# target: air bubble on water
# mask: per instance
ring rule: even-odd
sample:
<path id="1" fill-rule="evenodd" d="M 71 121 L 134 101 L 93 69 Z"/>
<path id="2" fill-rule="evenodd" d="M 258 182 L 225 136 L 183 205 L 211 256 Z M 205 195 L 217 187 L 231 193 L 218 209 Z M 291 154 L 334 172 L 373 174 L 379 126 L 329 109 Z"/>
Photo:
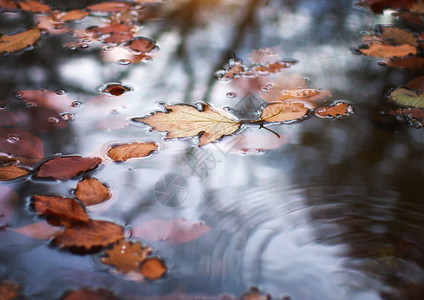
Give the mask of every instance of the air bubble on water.
<path id="1" fill-rule="evenodd" d="M 234 92 L 230 92 L 226 93 L 226 96 L 229 98 L 233 98 L 237 97 L 237 94 Z"/>
<path id="2" fill-rule="evenodd" d="M 38 105 L 34 102 L 27 102 L 26 105 L 28 108 L 36 108 Z"/>
<path id="3" fill-rule="evenodd" d="M 54 117 L 48 117 L 46 118 L 47 122 L 52 123 L 58 123 L 60 120 L 58 118 Z"/>
<path id="4" fill-rule="evenodd" d="M 71 104 L 72 107 L 77 108 L 75 107 L 79 107 L 83 104 L 79 101 L 73 101 Z"/>
<path id="5" fill-rule="evenodd" d="M 110 51 L 114 49 L 115 47 L 108 45 L 107 45 L 103 47 L 103 50 L 106 51 Z"/>
<path id="6" fill-rule="evenodd" d="M 10 143 L 15 143 L 20 141 L 21 139 L 21 137 L 17 134 L 9 134 L 7 137 L 7 141 Z"/>
<path id="7" fill-rule="evenodd" d="M 150 57 L 144 57 L 142 60 L 142 62 L 146 63 L 151 62 L 154 60 Z"/>
<path id="8" fill-rule="evenodd" d="M 64 24 L 60 24 L 55 26 L 54 25 L 54 29 L 59 30 L 63 29 L 65 27 Z"/>
<path id="9" fill-rule="evenodd" d="M 80 48 L 85 49 L 86 49 L 90 46 L 88 45 L 90 44 L 84 43 L 80 45 Z"/>
<path id="10" fill-rule="evenodd" d="M 67 113 L 63 113 L 60 115 L 62 120 L 67 121 L 71 121 L 75 119 L 75 115 L 72 113 L 71 113 L 65 112 Z"/>
<path id="11" fill-rule="evenodd" d="M 226 112 L 233 113 L 234 112 L 234 108 L 227 106 L 223 107 L 223 108 Z"/>
<path id="12" fill-rule="evenodd" d="M 260 91 L 265 92 L 269 92 L 269 88 L 266 86 L 262 86 L 261 88 L 260 86 Z"/>
<path id="13" fill-rule="evenodd" d="M 422 121 L 416 119 L 412 119 L 408 121 L 409 126 L 410 126 L 418 129 L 423 127 L 424 125 Z"/>
<path id="14" fill-rule="evenodd" d="M 257 73 L 259 76 L 266 76 L 270 74 L 270 72 L 266 70 L 258 70 Z"/>
<path id="15" fill-rule="evenodd" d="M 397 121 L 403 122 L 407 120 L 407 117 L 406 117 L 402 115 L 397 115 L 396 118 Z"/>
<path id="16" fill-rule="evenodd" d="M 62 89 L 58 89 L 60 90 L 56 90 L 55 93 L 58 95 L 62 95 L 66 94 L 66 91 Z"/>
<path id="17" fill-rule="evenodd" d="M 14 93 L 13 92 L 13 96 L 21 100 L 24 94 L 23 92 L 19 91 Z"/>
<path id="18" fill-rule="evenodd" d="M 122 65 L 127 65 L 131 64 L 130 60 L 128 59 L 119 59 L 117 62 L 117 64 Z"/>
<path id="19" fill-rule="evenodd" d="M 360 49 L 355 48 L 351 48 L 350 51 L 352 54 L 357 55 L 362 55 L 362 51 L 361 53 Z"/>
<path id="20" fill-rule="evenodd" d="M 72 50 L 76 50 L 76 46 L 70 46 L 69 49 Z"/>
<path id="21" fill-rule="evenodd" d="M 274 84 L 272 83 L 268 83 L 267 82 L 266 87 L 270 89 L 274 87 Z"/>
<path id="22" fill-rule="evenodd" d="M 6 110 L 7 108 L 7 106 L 3 104 L 0 105 L 0 110 Z"/>

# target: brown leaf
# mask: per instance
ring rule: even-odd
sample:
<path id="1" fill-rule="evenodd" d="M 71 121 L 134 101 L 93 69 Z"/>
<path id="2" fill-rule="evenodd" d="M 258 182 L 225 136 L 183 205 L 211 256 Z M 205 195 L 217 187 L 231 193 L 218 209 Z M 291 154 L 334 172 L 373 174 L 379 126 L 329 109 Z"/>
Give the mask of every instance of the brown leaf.
<path id="1" fill-rule="evenodd" d="M 40 3 L 41 2 L 35 1 L 25 0 L 27 1 L 24 1 L 18 2 L 18 4 L 22 10 L 27 11 L 39 13 L 46 13 L 51 11 L 51 9 L 48 5 Z"/>
<path id="2" fill-rule="evenodd" d="M 118 300 L 118 299 L 114 294 L 113 292 L 102 288 L 96 289 L 98 290 L 94 290 L 83 288 L 85 289 L 76 290 L 72 291 L 68 291 L 59 299 L 62 300 Z"/>
<path id="3" fill-rule="evenodd" d="M 81 201 L 85 205 L 92 205 L 97 204 L 103 202 L 107 200 L 111 197 L 111 193 L 109 189 L 103 184 L 95 178 L 88 179 L 84 179 L 78 183 L 75 192 L 76 198 Z"/>
<path id="4" fill-rule="evenodd" d="M 37 26 L 36 28 L 30 29 L 26 31 L 10 35 L 4 35 L 0 37 L 0 52 L 14 52 L 19 51 L 29 46 L 35 45 L 41 37 L 41 31 Z"/>
<path id="5" fill-rule="evenodd" d="M 424 67 L 424 57 L 414 56 L 407 56 L 405 57 L 396 57 L 385 59 L 384 62 L 386 65 L 397 68 L 414 69 L 412 70 L 419 69 L 420 69 Z"/>
<path id="6" fill-rule="evenodd" d="M 151 40 L 146 38 L 141 37 L 136 39 L 135 39 L 128 44 L 128 47 L 132 50 L 139 53 L 147 53 L 153 50 L 155 46 L 155 42 Z"/>
<path id="7" fill-rule="evenodd" d="M 353 114 L 353 106 L 349 103 L 342 101 L 335 101 L 329 105 L 325 105 L 320 107 L 315 110 L 314 114 L 316 117 L 323 118 L 331 119 L 344 117 L 349 116 Z"/>
<path id="8" fill-rule="evenodd" d="M 15 157 L 18 159 L 39 159 L 43 158 L 44 154 L 43 146 L 42 142 L 38 137 L 34 136 L 29 133 L 13 128 L 0 128 L 0 148 L 2 152 Z"/>
<path id="9" fill-rule="evenodd" d="M 373 12 L 377 13 L 381 13 L 386 9 L 408 9 L 413 7 L 413 6 L 416 2 L 416 0 L 401 0 L 403 1 L 395 0 L 361 0 L 360 3 L 361 5 L 369 7 Z"/>
<path id="10" fill-rule="evenodd" d="M 19 99 L 24 101 L 31 106 L 39 106 L 56 110 L 58 112 L 68 111 L 71 107 L 74 100 L 62 92 L 58 91 L 56 92 L 45 90 L 25 90 L 19 91 L 16 94 Z"/>
<path id="11" fill-rule="evenodd" d="M 53 18 L 58 21 L 63 22 L 70 21 L 79 20 L 89 15 L 89 13 L 88 11 L 80 10 L 76 9 L 78 10 L 73 10 L 66 12 L 55 13 Z"/>
<path id="12" fill-rule="evenodd" d="M 88 222 L 89 218 L 82 205 L 78 203 L 75 199 L 56 196 L 35 195 L 31 199 L 31 204 L 38 215 L 52 217 L 59 221 L 59 223 L 63 222 L 66 226 L 70 222 Z"/>
<path id="13" fill-rule="evenodd" d="M 201 223 L 195 223 L 182 218 L 179 218 L 171 220 L 152 220 L 141 224 L 133 228 L 133 235 L 136 237 L 153 241 L 157 241 L 164 240 L 171 244 L 177 244 L 189 242 L 198 238 L 207 233 L 212 228 Z"/>
<path id="14" fill-rule="evenodd" d="M 6 109 L 8 108 L 0 108 L 0 126 L 4 126 L 15 125 L 16 121 L 16 116 L 10 111 Z"/>
<path id="15" fill-rule="evenodd" d="M 0 8 L 2 9 L 13 10 L 18 9 L 18 7 L 14 2 L 13 0 L 0 0 Z"/>
<path id="16" fill-rule="evenodd" d="M 262 111 L 260 119 L 255 121 L 269 122 L 271 123 L 274 122 L 288 122 L 298 120 L 302 118 L 307 116 L 308 111 L 310 108 L 309 103 L 298 100 L 300 101 L 270 102 Z"/>
<path id="17" fill-rule="evenodd" d="M 208 143 L 214 142 L 225 136 L 233 134 L 241 127 L 241 123 L 233 120 L 224 114 L 213 109 L 207 104 L 202 105 L 201 109 L 188 105 L 182 104 L 180 105 L 163 105 L 167 112 L 156 112 L 149 116 L 141 118 L 133 118 L 132 120 L 136 122 L 141 122 L 151 126 L 153 131 L 167 132 L 166 137 L 167 139 L 199 136 L 199 145 L 202 146 Z"/>
<path id="18" fill-rule="evenodd" d="M 261 98 L 262 98 L 268 102 L 273 102 L 281 96 L 282 92 L 286 91 L 297 90 L 303 90 L 308 89 L 305 79 L 300 76 L 301 75 L 296 73 L 292 74 L 288 74 L 280 73 L 276 79 L 271 82 L 271 88 L 267 92 L 263 92 L 260 94 Z"/>
<path id="19" fill-rule="evenodd" d="M 54 238 L 53 243 L 62 248 L 84 248 L 88 250 L 99 247 L 103 247 L 116 242 L 124 238 L 124 231 L 123 227 L 111 222 L 94 220 L 90 220 L 89 222 L 83 223 L 73 227 L 67 227 L 64 232 L 58 235 Z"/>
<path id="20" fill-rule="evenodd" d="M 4 282 L 0 282 L 0 299 L 3 300 L 9 300 L 18 299 L 19 295 L 20 286 L 15 283 L 6 281 L 2 281 Z"/>
<path id="21" fill-rule="evenodd" d="M 78 156 L 66 156 L 64 157 L 57 157 L 47 161 L 42 164 L 39 168 L 38 174 L 34 177 L 41 178 L 50 178 L 62 180 L 66 180 L 75 177 L 82 172 L 86 172 L 95 169 L 103 161 L 99 158 L 86 158 Z"/>
<path id="22" fill-rule="evenodd" d="M 60 21 L 56 19 L 54 14 L 50 14 L 46 15 L 36 15 L 35 18 L 37 25 L 37 27 L 50 34 L 61 34 L 65 33 L 73 31 L 72 30 L 72 28 L 65 25 L 64 22 Z"/>
<path id="23" fill-rule="evenodd" d="M 127 65 L 131 63 L 137 63 L 151 61 L 152 59 L 153 58 L 149 55 L 143 53 L 141 54 L 134 54 L 132 50 L 129 50 L 127 46 L 117 46 L 119 47 L 115 47 L 111 50 L 105 51 L 103 51 L 102 56 L 103 61 L 117 62 L 118 64 Z"/>
<path id="24" fill-rule="evenodd" d="M 38 222 L 21 227 L 17 228 L 14 228 L 13 231 L 26 236 L 37 239 L 47 240 L 52 238 L 58 234 L 63 231 L 63 228 L 52 226 L 45 222 L 39 221 L 41 222 Z"/>
<path id="25" fill-rule="evenodd" d="M 148 258 L 142 263 L 141 268 L 141 273 L 146 277 L 152 280 L 156 280 L 162 277 L 166 272 L 166 267 L 161 260 L 155 257 L 151 258 Z"/>
<path id="26" fill-rule="evenodd" d="M 253 67 L 253 69 L 256 73 L 257 71 L 259 75 L 264 75 L 267 73 L 273 73 L 281 71 L 282 69 L 289 68 L 292 64 L 293 66 L 294 62 L 286 62 L 282 61 L 284 62 L 277 62 L 264 65 L 261 65 Z"/>
<path id="27" fill-rule="evenodd" d="M 370 44 L 368 48 L 364 49 L 359 49 L 359 51 L 366 55 L 375 57 L 379 58 L 402 57 L 412 54 L 414 55 L 417 54 L 417 48 L 413 46 L 407 44 L 399 45 L 386 45 L 374 43 Z"/>
<path id="28" fill-rule="evenodd" d="M 67 127 L 67 121 L 63 120 L 61 115 L 57 113 L 57 111 L 52 109 L 41 107 L 33 107 L 24 111 L 20 111 L 16 113 L 17 118 L 17 122 L 16 126 L 23 130 L 33 133 L 37 134 L 62 129 Z"/>
<path id="29" fill-rule="evenodd" d="M 256 288 L 251 288 L 250 291 L 242 295 L 243 296 L 239 299 L 242 300 L 271 300 L 271 296 L 269 294 L 265 294 L 261 292 Z M 282 300 L 286 299 L 284 298 L 282 298 Z"/>
<path id="30" fill-rule="evenodd" d="M 132 271 L 140 273 L 141 269 L 140 268 L 141 264 L 147 257 L 151 253 L 152 249 L 150 247 L 146 246 L 143 247 L 139 242 L 134 242 L 125 240 L 121 240 L 111 248 L 106 250 L 104 254 L 100 259 L 102 263 L 107 265 L 111 265 L 117 268 L 120 272 L 124 273 L 128 273 Z"/>
<path id="31" fill-rule="evenodd" d="M 393 110 L 388 112 L 388 115 L 401 116 L 403 116 L 407 118 L 408 119 L 414 118 L 415 119 L 424 119 L 424 110 L 419 108 L 397 108 L 399 109 Z"/>
<path id="32" fill-rule="evenodd" d="M 294 99 L 302 99 L 309 102 L 312 106 L 313 106 L 317 105 L 313 102 L 318 101 L 325 101 L 325 99 L 331 97 L 331 92 L 327 90 L 311 89 L 295 89 L 291 90 L 282 90 L 280 96 L 274 101 L 282 101 Z"/>
<path id="33" fill-rule="evenodd" d="M 424 92 L 424 76 L 420 76 L 408 82 L 405 86 L 410 89 L 421 92 Z"/>
<path id="34" fill-rule="evenodd" d="M 18 178 L 29 174 L 28 170 L 11 165 L 7 165 L 9 166 L 0 166 L 0 181 L 10 180 Z"/>
<path id="35" fill-rule="evenodd" d="M 2 184 L 0 184 L 0 228 L 6 225 L 11 216 L 13 215 L 18 199 L 16 192 L 7 186 Z"/>
<path id="36" fill-rule="evenodd" d="M 416 47 L 419 45 L 417 37 L 411 32 L 397 27 L 381 27 L 382 32 L 379 36 L 380 38 L 387 39 L 396 44 L 400 45 L 404 44 L 408 44 L 413 46 Z"/>
<path id="37" fill-rule="evenodd" d="M 126 144 L 113 146 L 106 154 L 115 161 L 125 161 L 132 158 L 138 158 L 145 157 L 149 155 L 159 147 L 155 142 L 135 142 L 137 143 Z"/>
<path id="38" fill-rule="evenodd" d="M 127 2 L 104 2 L 106 3 L 101 3 L 88 6 L 87 9 L 92 11 L 105 12 L 115 12 L 124 11 L 131 8 L 131 4 Z"/>

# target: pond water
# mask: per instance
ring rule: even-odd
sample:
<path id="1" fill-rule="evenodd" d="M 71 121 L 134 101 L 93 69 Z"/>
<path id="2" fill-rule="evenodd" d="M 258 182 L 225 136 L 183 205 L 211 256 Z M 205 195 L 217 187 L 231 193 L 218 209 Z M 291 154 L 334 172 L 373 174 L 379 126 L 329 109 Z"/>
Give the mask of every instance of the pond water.
<path id="1" fill-rule="evenodd" d="M 420 74 L 419 70 L 398 69 L 379 65 L 376 58 L 356 55 L 350 50 L 362 44 L 362 36 L 378 24 L 392 24 L 398 22 L 390 13 L 378 14 L 357 9 L 351 1 L 339 0 L 268 1 L 262 0 L 170 0 L 163 3 L 139 4 L 139 13 L 119 11 L 120 20 L 131 19 L 148 50 L 146 55 L 127 52 L 110 43 L 74 38 L 84 29 L 110 22 L 114 13 L 91 10 L 92 14 L 81 19 L 64 23 L 76 32 L 53 23 L 32 48 L 0 56 L 0 91 L 3 110 L 15 114 L 15 123 L 1 122 L 3 135 L 13 144 L 15 139 L 29 149 L 11 153 L 2 141 L 2 165 L 10 165 L 11 155 L 36 152 L 34 136 L 42 142 L 43 155 L 38 159 L 19 158 L 32 174 L 0 183 L 0 282 L 12 282 L 20 286 L 20 297 L 24 299 L 59 299 L 69 290 L 105 288 L 123 299 L 217 299 L 224 294 L 239 297 L 254 286 L 276 299 L 362 299 L 424 299 L 424 206 L 422 199 L 423 131 L 391 118 L 385 118 L 381 112 L 391 110 L 385 96 L 391 88 L 402 86 Z M 96 178 L 111 190 L 110 200 L 86 208 L 91 219 L 108 221 L 124 226 L 127 239 L 149 245 L 167 268 L 166 274 L 156 281 L 122 274 L 113 267 L 102 263 L 103 248 L 78 254 L 52 244 L 44 230 L 58 227 L 46 225 L 45 218 L 36 214 L 30 204 L 33 195 L 57 195 L 74 198 L 74 188 L 84 176 Z M 168 104 L 206 102 L 216 108 L 235 107 L 234 116 L 250 119 L 257 117 L 259 106 L 275 98 L 276 86 L 305 85 L 328 96 L 329 101 L 344 100 L 353 105 L 355 113 L 345 118 L 330 119 L 313 117 L 301 122 L 268 126 L 273 132 L 248 124 L 237 135 L 199 147 L 197 138 L 163 140 L 165 135 L 131 120 L 161 110 L 157 103 Z M 104 158 L 104 162 L 96 170 L 69 180 L 37 179 L 35 173 L 44 160 L 67 155 Z M 289 68 L 230 80 L 217 80 L 216 75 L 232 59 L 252 67 L 259 59 L 275 59 L 287 61 Z M 33 28 L 49 12 L 37 13 L 16 9 L 3 12 L 0 18 L 1 32 L 9 34 Z M 106 154 L 112 145 L 155 141 L 160 147 L 147 157 L 114 163 Z M 80 9 L 102 1 L 44 1 L 59 12 Z M 37 91 L 45 89 L 37 99 L 50 99 L 49 109 L 29 100 L 20 91 Z M 43 223 L 41 232 L 19 233 L 19 229 L 38 222 Z M 129 32 L 117 32 L 119 42 Z M 15 127 L 29 135 L 16 134 Z"/>

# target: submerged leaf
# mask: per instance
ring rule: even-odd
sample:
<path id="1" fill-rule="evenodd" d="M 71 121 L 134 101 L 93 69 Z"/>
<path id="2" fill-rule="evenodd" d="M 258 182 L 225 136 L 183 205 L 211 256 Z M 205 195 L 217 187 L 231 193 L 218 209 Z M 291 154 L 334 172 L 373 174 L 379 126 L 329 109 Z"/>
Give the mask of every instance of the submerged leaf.
<path id="1" fill-rule="evenodd" d="M 155 142 L 138 142 L 134 143 L 128 144 L 113 146 L 106 154 L 115 161 L 117 162 L 121 161 L 125 161 L 132 158 L 140 158 L 145 157 L 149 155 L 159 147 Z"/>
<path id="2" fill-rule="evenodd" d="M 123 227 L 111 222 L 106 221 L 90 220 L 89 222 L 83 223 L 73 227 L 68 227 L 60 234 L 54 238 L 53 243 L 62 248 L 84 248 L 88 250 L 99 247 L 103 247 L 116 242 L 124 238 L 124 231 Z"/>
<path id="3" fill-rule="evenodd" d="M 64 180 L 70 179 L 77 176 L 82 172 L 86 172 L 95 169 L 103 161 L 99 158 L 86 158 L 78 156 L 68 156 L 64 157 L 57 157 L 47 161 L 42 164 L 39 169 L 38 174 L 34 177 L 41 178 L 51 178 L 55 179 Z"/>
<path id="4" fill-rule="evenodd" d="M 109 189 L 103 184 L 95 178 L 91 178 L 82 180 L 78 183 L 75 191 L 75 195 L 77 199 L 81 201 L 85 205 L 92 205 L 97 204 L 103 202 L 107 200 L 111 197 L 111 193 Z"/>
<path id="5" fill-rule="evenodd" d="M 140 270 L 141 263 L 145 260 L 152 250 L 149 246 L 142 246 L 139 242 L 135 242 L 122 240 L 120 241 L 109 249 L 105 250 L 105 255 L 100 258 L 101 262 L 107 265 L 111 265 L 117 268 L 120 272 L 124 273 L 128 273 L 132 271 L 139 272 L 140 274 L 141 268 Z"/>
<path id="6" fill-rule="evenodd" d="M 207 104 L 202 105 L 202 111 L 193 106 L 180 104 L 182 105 L 163 105 L 167 112 L 156 112 L 149 116 L 141 118 L 133 118 L 132 120 L 136 122 L 141 122 L 151 126 L 153 131 L 167 132 L 166 138 L 170 139 L 175 138 L 179 138 L 199 136 L 199 145 L 202 146 L 208 143 L 214 142 L 225 136 L 233 134 L 241 127 L 241 123 L 233 120 L 223 113 L 214 110 Z"/>
<path id="7" fill-rule="evenodd" d="M 26 236 L 37 239 L 47 240 L 55 236 L 64 230 L 63 229 L 63 228 L 52 226 L 45 222 L 38 222 L 21 227 L 17 228 L 14 228 L 13 231 Z"/>
<path id="8" fill-rule="evenodd" d="M 197 223 L 181 218 L 170 220 L 152 220 L 141 224 L 133 228 L 133 235 L 136 237 L 153 241 L 158 241 L 163 240 L 172 244 L 177 244 L 189 242 L 198 238 L 207 233 L 211 228 L 202 223 L 198 222 Z"/>
<path id="9" fill-rule="evenodd" d="M 0 52 L 15 52 L 23 49 L 29 46 L 33 46 L 41 37 L 41 31 L 38 27 L 22 32 L 10 35 L 4 35 L 0 37 Z"/>
<path id="10" fill-rule="evenodd" d="M 400 106 L 407 107 L 424 108 L 424 94 L 403 88 L 398 88 L 391 92 L 388 97 L 389 101 L 390 101 Z"/>
<path id="11" fill-rule="evenodd" d="M 0 152 L 7 154 L 14 157 L 18 160 L 37 160 L 43 158 L 44 154 L 43 145 L 42 141 L 37 137 L 32 135 L 29 133 L 13 128 L 0 128 Z"/>
<path id="12" fill-rule="evenodd" d="M 31 204 L 38 215 L 45 216 L 51 216 L 60 221 L 71 222 L 86 222 L 90 220 L 85 210 L 75 199 L 56 196 L 35 195 L 31 199 Z"/>
<path id="13" fill-rule="evenodd" d="M 136 39 L 135 39 L 128 44 L 128 47 L 132 50 L 141 53 L 147 53 L 153 50 L 155 46 L 155 42 L 151 40 L 146 38 L 141 37 Z"/>
<path id="14" fill-rule="evenodd" d="M 262 111 L 260 119 L 255 121 L 270 122 L 270 123 L 274 122 L 288 122 L 298 120 L 302 118 L 307 117 L 307 114 L 310 108 L 308 103 L 299 101 L 285 101 L 283 102 L 273 102 L 268 104 Z"/>
<path id="15" fill-rule="evenodd" d="M 18 178 L 29 174 L 28 170 L 11 165 L 7 165 L 9 166 L 0 166 L 0 181 L 10 180 Z"/>

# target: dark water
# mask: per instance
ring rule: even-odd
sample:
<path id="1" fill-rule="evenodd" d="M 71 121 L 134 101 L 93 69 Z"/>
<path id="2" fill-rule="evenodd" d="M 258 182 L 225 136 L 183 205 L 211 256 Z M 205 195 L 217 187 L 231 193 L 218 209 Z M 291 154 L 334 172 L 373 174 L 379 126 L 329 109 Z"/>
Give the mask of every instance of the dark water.
<path id="1" fill-rule="evenodd" d="M 137 239 L 149 244 L 168 267 L 167 276 L 157 281 L 135 282 L 109 271 L 99 260 L 99 254 L 80 256 L 49 246 L 48 242 L 19 235 L 13 229 L 32 223 L 36 218 L 27 208 L 28 198 L 35 194 L 70 195 L 78 180 L 58 182 L 26 179 L 2 183 L 15 190 L 19 196 L 17 208 L 5 228 L 0 231 L 0 279 L 18 282 L 27 299 L 57 299 L 67 290 L 85 287 L 110 289 L 122 298 L 173 295 L 199 295 L 211 297 L 226 293 L 238 296 L 255 286 L 278 299 L 286 295 L 294 299 L 422 299 L 424 295 L 424 270 L 423 142 L 422 131 L 382 118 L 378 113 L 386 107 L 385 93 L 392 87 L 404 84 L 420 73 L 378 66 L 374 59 L 353 55 L 350 49 L 361 44 L 361 31 L 370 31 L 375 24 L 392 22 L 389 16 L 368 13 L 354 9 L 349 1 L 340 0 L 298 1 L 170 1 L 162 6 L 159 17 L 143 23 L 140 34 L 156 40 L 160 49 L 150 62 L 123 64 L 102 61 L 100 49 L 93 47 L 71 50 L 63 47 L 70 35 L 48 35 L 32 50 L 0 57 L 0 98 L 16 111 L 27 111 L 27 107 L 13 97 L 13 93 L 22 90 L 65 90 L 67 96 L 82 103 L 68 109 L 76 118 L 65 128 L 38 134 L 44 143 L 45 158 L 58 154 L 103 155 L 109 144 L 138 141 L 158 141 L 161 151 L 150 157 L 121 164 L 107 163 L 94 176 L 109 185 L 114 193 L 110 201 L 88 209 L 92 218 L 109 220 L 133 229 L 150 220 L 184 218 L 191 222 L 201 222 L 212 229 L 195 240 L 183 243 Z M 331 91 L 332 99 L 347 99 L 355 105 L 355 114 L 349 118 L 331 121 L 313 118 L 297 124 L 271 127 L 282 136 L 277 142 L 273 134 L 257 128 L 249 128 L 242 133 L 260 144 L 270 144 L 272 149 L 258 153 L 242 154 L 231 151 L 230 139 L 201 148 L 193 148 L 193 141 L 162 141 L 162 135 L 132 124 L 124 126 L 130 117 L 139 117 L 158 109 L 156 102 L 175 103 L 205 101 L 216 107 L 236 107 L 249 92 L 261 96 L 256 87 L 270 82 L 277 75 L 263 76 L 259 82 L 246 79 L 218 83 L 214 75 L 234 55 L 247 63 L 250 52 L 266 46 L 284 58 L 298 59 L 298 63 L 285 72 L 307 78 L 308 86 Z M 0 16 L 2 33 L 25 29 L 33 23 L 32 15 L 27 13 L 7 13 Z M 119 81 L 132 90 L 119 97 L 103 95 L 97 90 L 109 82 Z M 183 190 L 170 202 L 158 200 L 158 193 L 167 189 L 163 179 L 176 181 Z M 55 1 L 55 8 L 64 9 L 85 7 L 86 3 Z M 77 24 L 82 28 L 96 23 L 89 18 Z"/>

